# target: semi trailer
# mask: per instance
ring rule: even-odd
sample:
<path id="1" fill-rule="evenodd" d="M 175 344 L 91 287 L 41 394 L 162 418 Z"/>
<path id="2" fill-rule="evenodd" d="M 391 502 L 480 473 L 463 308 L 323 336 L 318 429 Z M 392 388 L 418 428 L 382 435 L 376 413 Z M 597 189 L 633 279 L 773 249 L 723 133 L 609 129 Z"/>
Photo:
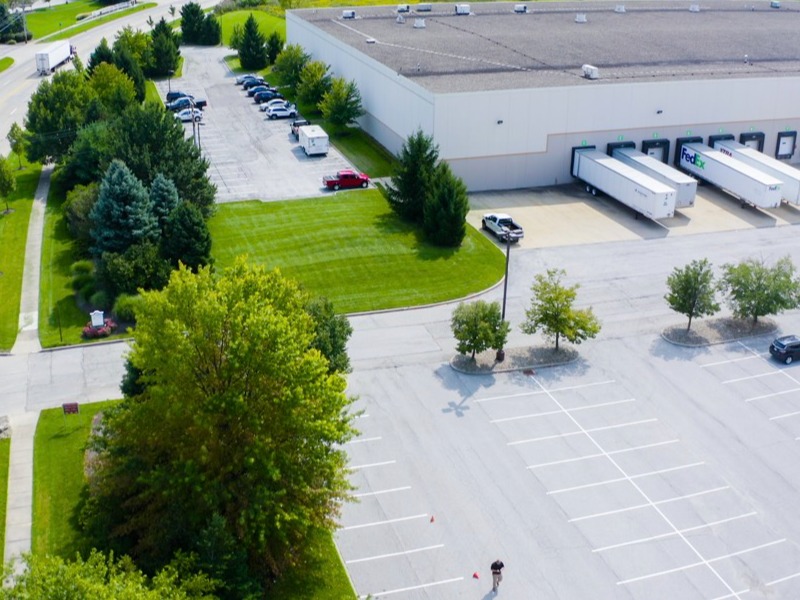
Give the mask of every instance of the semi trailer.
<path id="1" fill-rule="evenodd" d="M 687 141 L 679 139 L 676 148 L 676 164 L 687 172 L 722 189 L 738 198 L 744 204 L 748 204 L 760 208 L 776 208 L 781 204 L 783 182 L 779 179 L 763 172 L 706 145 L 699 141 Z"/>
<path id="2" fill-rule="evenodd" d="M 70 44 L 69 40 L 65 40 L 51 44 L 41 51 L 35 53 L 35 59 L 36 67 L 38 73 L 43 76 L 53 73 L 57 67 L 71 59 L 74 53 L 74 47 Z"/>
<path id="3" fill-rule="evenodd" d="M 571 172 L 572 176 L 586 183 L 586 190 L 594 195 L 599 190 L 637 212 L 654 220 L 672 217 L 675 209 L 676 193 L 673 188 L 597 150 L 591 146 L 573 147 Z"/>
<path id="4" fill-rule="evenodd" d="M 674 189 L 676 193 L 675 202 L 675 208 L 685 208 L 694 206 L 697 189 L 697 180 L 651 156 L 638 151 L 634 147 L 609 144 L 609 153 L 612 157 Z"/>
<path id="5" fill-rule="evenodd" d="M 715 139 L 710 145 L 715 149 L 758 170 L 781 180 L 783 184 L 781 190 L 783 200 L 795 204 L 800 204 L 800 170 L 765 154 L 756 149 L 737 142 L 732 139 Z"/>

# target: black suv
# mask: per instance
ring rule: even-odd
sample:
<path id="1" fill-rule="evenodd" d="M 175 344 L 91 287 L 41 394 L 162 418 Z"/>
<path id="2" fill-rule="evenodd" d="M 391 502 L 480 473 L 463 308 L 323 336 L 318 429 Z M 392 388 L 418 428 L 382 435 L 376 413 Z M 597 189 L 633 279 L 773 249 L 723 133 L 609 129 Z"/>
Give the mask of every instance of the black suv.
<path id="1" fill-rule="evenodd" d="M 796 358 L 800 357 L 800 338 L 794 335 L 788 335 L 777 338 L 773 341 L 769 348 L 770 353 L 772 356 L 788 365 L 792 363 Z"/>

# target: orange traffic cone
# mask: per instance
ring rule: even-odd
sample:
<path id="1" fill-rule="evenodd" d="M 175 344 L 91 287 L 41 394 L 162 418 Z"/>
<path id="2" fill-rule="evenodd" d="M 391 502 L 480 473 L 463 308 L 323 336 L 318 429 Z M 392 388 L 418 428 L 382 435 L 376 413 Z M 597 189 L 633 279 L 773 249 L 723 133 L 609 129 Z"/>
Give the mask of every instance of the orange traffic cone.
<path id="1" fill-rule="evenodd" d="M 472 577 L 474 578 L 472 579 L 479 579 L 480 577 L 478 572 L 474 572 Z"/>

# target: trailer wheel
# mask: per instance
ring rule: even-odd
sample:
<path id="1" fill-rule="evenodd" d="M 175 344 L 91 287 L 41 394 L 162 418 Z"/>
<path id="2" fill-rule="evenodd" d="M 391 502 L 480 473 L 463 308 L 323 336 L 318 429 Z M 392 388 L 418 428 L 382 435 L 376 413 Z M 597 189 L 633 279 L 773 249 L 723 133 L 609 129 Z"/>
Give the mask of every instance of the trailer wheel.
<path id="1" fill-rule="evenodd" d="M 591 191 L 592 196 L 597 196 L 597 189 L 593 187 L 592 186 Z"/>
<path id="2" fill-rule="evenodd" d="M 590 185 L 587 184 L 585 188 L 585 189 L 587 193 L 591 193 L 592 189 Z"/>

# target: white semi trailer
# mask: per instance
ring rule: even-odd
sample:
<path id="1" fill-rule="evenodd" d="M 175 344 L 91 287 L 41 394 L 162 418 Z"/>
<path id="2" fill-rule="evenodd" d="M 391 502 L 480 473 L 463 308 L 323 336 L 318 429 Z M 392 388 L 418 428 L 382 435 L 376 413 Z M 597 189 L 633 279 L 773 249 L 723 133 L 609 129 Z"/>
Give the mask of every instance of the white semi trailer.
<path id="1" fill-rule="evenodd" d="M 729 139 L 719 139 L 714 141 L 713 147 L 723 153 L 756 169 L 781 180 L 783 184 L 781 190 L 783 199 L 793 204 L 800 204 L 800 170 L 773 158 L 753 148 Z"/>
<path id="2" fill-rule="evenodd" d="M 44 49 L 35 53 L 35 59 L 37 71 L 40 75 L 47 75 L 53 73 L 57 67 L 71 59 L 73 55 L 73 49 L 69 40 L 62 40 L 62 41 L 51 44 Z"/>
<path id="3" fill-rule="evenodd" d="M 776 208 L 781 204 L 783 181 L 698 142 L 679 143 L 677 149 L 680 167 L 692 174 L 710 183 L 739 198 L 742 202 L 761 208 Z"/>
<path id="4" fill-rule="evenodd" d="M 675 208 L 685 208 L 694 206 L 697 189 L 697 180 L 653 157 L 638 151 L 634 148 L 628 147 L 616 147 L 611 152 L 612 157 L 657 180 L 674 189 L 676 193 Z"/>
<path id="5" fill-rule="evenodd" d="M 594 194 L 599 190 L 637 212 L 654 220 L 668 218 L 674 215 L 676 193 L 673 188 L 591 147 L 573 147 L 572 166 L 572 175 L 586 183 L 586 190 Z"/>

